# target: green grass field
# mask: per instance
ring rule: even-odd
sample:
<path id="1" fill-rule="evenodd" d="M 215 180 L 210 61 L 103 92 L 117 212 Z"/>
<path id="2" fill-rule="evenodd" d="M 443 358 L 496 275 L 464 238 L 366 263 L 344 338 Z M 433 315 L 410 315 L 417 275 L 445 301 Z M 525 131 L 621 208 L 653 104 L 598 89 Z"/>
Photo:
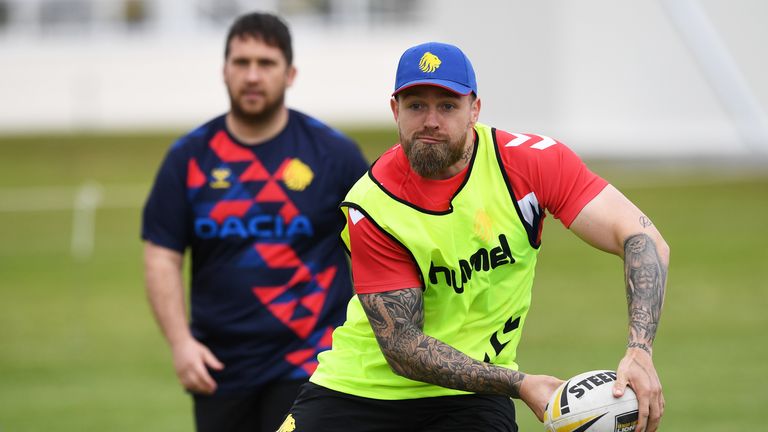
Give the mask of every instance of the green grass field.
<path id="1" fill-rule="evenodd" d="M 191 402 L 176 383 L 169 352 L 151 316 L 144 295 L 139 234 L 140 208 L 159 161 L 175 134 L 132 134 L 119 135 L 85 134 L 62 136 L 0 137 L 0 431 L 192 431 Z M 768 355 L 768 280 L 765 268 L 768 258 L 768 166 L 754 167 L 741 174 L 736 167 L 686 166 L 589 162 L 591 166 L 618 187 L 649 214 L 671 245 L 672 253 L 667 300 L 655 350 L 655 361 L 664 385 L 667 409 L 661 430 L 711 432 L 765 430 L 761 413 L 768 402 L 768 375 L 764 372 Z M 518 354 L 522 370 L 568 377 L 587 370 L 616 367 L 625 343 L 626 317 L 621 260 L 585 246 L 552 218 L 547 218 L 533 305 Z M 69 206 L 79 185 L 92 180 L 103 185 L 103 205 L 96 213 L 94 253 L 84 260 L 69 253 L 74 215 Z M 347 131 L 365 145 L 367 157 L 374 157 L 396 137 L 391 130 Z M 524 405 L 518 403 L 519 421 L 523 431 L 543 430 Z"/>

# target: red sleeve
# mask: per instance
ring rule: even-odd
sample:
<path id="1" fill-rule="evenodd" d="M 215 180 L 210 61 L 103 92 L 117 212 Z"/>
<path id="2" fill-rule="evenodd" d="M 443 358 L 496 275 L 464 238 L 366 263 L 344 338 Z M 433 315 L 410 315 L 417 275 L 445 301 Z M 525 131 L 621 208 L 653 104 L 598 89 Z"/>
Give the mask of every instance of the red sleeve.
<path id="1" fill-rule="evenodd" d="M 419 271 L 411 256 L 404 247 L 385 234 L 364 216 L 358 212 L 356 217 L 350 216 L 348 221 L 350 239 L 352 272 L 355 291 L 359 294 L 376 293 L 408 288 L 422 287 Z M 354 213 L 355 209 L 350 209 L 350 214 Z"/>
<path id="2" fill-rule="evenodd" d="M 528 194 L 533 193 L 540 206 L 550 212 L 556 218 L 560 220 L 568 228 L 584 207 L 588 203 L 609 184 L 587 168 L 581 159 L 565 145 L 549 137 L 532 134 L 514 134 L 497 130 L 497 139 L 503 163 L 517 200 L 520 200 Z"/>

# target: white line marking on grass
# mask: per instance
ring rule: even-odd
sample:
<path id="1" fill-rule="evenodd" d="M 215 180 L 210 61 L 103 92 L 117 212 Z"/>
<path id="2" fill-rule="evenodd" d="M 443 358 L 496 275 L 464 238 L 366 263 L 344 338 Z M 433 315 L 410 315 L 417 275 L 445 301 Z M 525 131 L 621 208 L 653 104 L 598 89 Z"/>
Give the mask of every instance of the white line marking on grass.
<path id="1" fill-rule="evenodd" d="M 78 186 L 45 186 L 14 188 L 0 188 L 0 213 L 14 213 L 60 211 L 72 211 L 72 224 L 70 242 L 70 253 L 76 260 L 88 260 L 93 254 L 95 242 L 96 211 L 100 209 L 135 209 L 141 207 L 148 191 L 148 185 L 117 185 L 105 186 L 96 181 L 90 180 Z"/>
<path id="2" fill-rule="evenodd" d="M 78 186 L 43 186 L 4 188 L 0 188 L 0 212 L 27 212 L 72 210 L 75 206 L 76 197 L 83 185 Z M 137 208 L 141 207 L 149 191 L 149 185 L 144 184 L 124 185 L 108 185 L 100 184 L 103 193 L 99 208 Z"/>

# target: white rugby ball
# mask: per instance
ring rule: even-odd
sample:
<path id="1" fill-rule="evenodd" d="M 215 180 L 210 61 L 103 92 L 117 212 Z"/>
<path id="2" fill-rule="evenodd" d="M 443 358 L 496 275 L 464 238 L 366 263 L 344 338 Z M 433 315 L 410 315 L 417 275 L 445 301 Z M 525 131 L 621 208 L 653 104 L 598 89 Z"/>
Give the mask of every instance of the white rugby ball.
<path id="1" fill-rule="evenodd" d="M 615 371 L 607 370 L 595 370 L 574 376 L 561 385 L 550 398 L 545 410 L 544 419 L 545 431 L 551 432 L 635 432 L 638 416 L 638 406 L 635 393 L 628 386 L 622 398 L 614 398 L 612 390 L 617 376 Z"/>

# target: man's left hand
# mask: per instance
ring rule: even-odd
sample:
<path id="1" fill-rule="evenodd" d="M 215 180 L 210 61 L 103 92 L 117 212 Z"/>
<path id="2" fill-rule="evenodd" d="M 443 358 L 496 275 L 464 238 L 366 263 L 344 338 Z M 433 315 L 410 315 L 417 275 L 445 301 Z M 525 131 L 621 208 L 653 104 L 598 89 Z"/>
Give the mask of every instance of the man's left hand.
<path id="1" fill-rule="evenodd" d="M 617 379 L 613 387 L 614 397 L 621 397 L 624 393 L 628 384 L 636 394 L 638 403 L 638 415 L 637 432 L 657 432 L 664 409 L 665 404 L 661 384 L 652 360 L 650 353 L 640 348 L 628 348 L 624 358 L 620 361 L 617 371 Z"/>

